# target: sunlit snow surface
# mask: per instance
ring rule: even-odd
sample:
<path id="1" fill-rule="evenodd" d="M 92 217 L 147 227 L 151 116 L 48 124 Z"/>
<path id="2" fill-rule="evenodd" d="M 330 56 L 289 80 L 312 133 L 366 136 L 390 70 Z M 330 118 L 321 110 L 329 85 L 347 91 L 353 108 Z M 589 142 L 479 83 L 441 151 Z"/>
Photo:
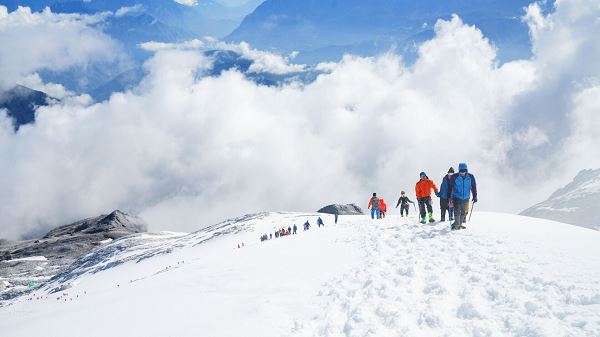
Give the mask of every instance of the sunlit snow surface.
<path id="1" fill-rule="evenodd" d="M 466 231 L 450 232 L 447 223 L 421 225 L 413 218 L 390 216 L 384 220 L 374 221 L 365 216 L 342 216 L 336 226 L 331 215 L 322 215 L 327 226 L 317 229 L 316 214 L 282 213 L 265 213 L 240 218 L 187 235 L 179 233 L 146 234 L 115 241 L 80 260 L 41 289 L 0 309 L 0 331 L 2 336 L 375 336 L 600 336 L 600 232 L 545 220 L 493 213 L 475 213 Z M 260 242 L 260 235 L 296 223 L 299 228 L 298 235 Z M 302 231 L 302 224 L 309 219 L 313 227 L 307 232 Z"/>

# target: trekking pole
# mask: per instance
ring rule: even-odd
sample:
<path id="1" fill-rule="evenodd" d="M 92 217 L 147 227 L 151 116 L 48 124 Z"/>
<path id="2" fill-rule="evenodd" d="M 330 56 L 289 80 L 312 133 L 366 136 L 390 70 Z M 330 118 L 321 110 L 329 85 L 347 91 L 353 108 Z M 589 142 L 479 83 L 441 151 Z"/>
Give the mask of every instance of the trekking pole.
<path id="1" fill-rule="evenodd" d="M 450 199 L 448 199 L 448 205 L 447 209 L 448 213 L 448 219 L 450 227 L 452 226 L 452 221 L 453 215 L 451 210 L 450 203 L 453 201 Z M 452 209 L 453 211 L 453 208 Z"/>
<path id="2" fill-rule="evenodd" d="M 472 214 L 473 214 L 474 209 L 476 202 L 472 202 L 474 203 L 472 204 L 469 216 L 468 222 L 470 222 Z"/>

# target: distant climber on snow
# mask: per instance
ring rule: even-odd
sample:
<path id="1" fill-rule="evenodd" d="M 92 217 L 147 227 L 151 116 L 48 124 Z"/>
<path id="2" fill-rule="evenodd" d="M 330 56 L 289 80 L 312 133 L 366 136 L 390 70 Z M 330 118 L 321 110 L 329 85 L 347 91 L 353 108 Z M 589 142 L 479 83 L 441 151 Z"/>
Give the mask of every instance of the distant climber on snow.
<path id="1" fill-rule="evenodd" d="M 320 218 L 322 217 L 318 217 L 317 222 L 318 227 L 324 226 L 324 223 L 322 219 Z"/>
<path id="2" fill-rule="evenodd" d="M 396 207 L 397 209 L 400 204 L 400 207 L 401 217 L 404 217 L 404 213 L 405 211 L 407 218 L 409 214 L 409 203 L 412 203 L 414 206 L 414 202 L 409 199 L 405 194 L 405 191 L 401 191 L 401 195 L 397 203 Z"/>
<path id="3" fill-rule="evenodd" d="M 304 231 L 306 231 L 310 229 L 310 224 L 308 220 L 307 220 L 304 225 Z"/>
<path id="4" fill-rule="evenodd" d="M 432 180 L 430 180 L 425 172 L 420 172 L 420 179 L 417 183 L 415 187 L 416 195 L 419 206 L 421 221 L 422 224 L 426 223 L 427 215 L 428 215 L 429 222 L 436 222 L 433 218 L 433 214 L 431 194 L 432 189 L 439 198 L 439 192 L 438 188 Z"/>
<path id="5" fill-rule="evenodd" d="M 381 198 L 379 199 L 379 203 L 380 217 L 378 218 L 385 218 L 385 216 L 387 209 L 387 205 L 384 200 L 385 199 Z"/>

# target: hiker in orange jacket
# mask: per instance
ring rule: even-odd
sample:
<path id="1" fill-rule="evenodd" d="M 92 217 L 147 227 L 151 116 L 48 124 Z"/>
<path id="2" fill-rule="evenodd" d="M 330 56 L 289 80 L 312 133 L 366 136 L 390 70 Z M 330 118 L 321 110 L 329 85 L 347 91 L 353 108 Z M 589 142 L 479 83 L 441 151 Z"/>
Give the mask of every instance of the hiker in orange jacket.
<path id="1" fill-rule="evenodd" d="M 425 172 L 420 172 L 420 179 L 417 183 L 415 187 L 416 195 L 419 207 L 421 219 L 422 224 L 426 223 L 426 218 L 428 214 L 429 222 L 436 222 L 433 218 L 433 212 L 431 194 L 432 189 L 435 193 L 435 195 L 439 197 L 439 192 L 438 188 L 434 182 L 428 178 Z"/>

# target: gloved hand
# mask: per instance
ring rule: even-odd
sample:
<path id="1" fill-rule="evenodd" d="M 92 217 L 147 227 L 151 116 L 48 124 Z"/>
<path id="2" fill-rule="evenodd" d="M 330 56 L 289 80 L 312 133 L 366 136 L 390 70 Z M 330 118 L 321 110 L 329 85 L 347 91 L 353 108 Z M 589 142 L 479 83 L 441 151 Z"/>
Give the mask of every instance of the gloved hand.
<path id="1" fill-rule="evenodd" d="M 477 196 L 473 197 L 473 203 L 477 203 L 478 201 L 477 197 L 475 197 Z"/>
<path id="2" fill-rule="evenodd" d="M 435 192 L 436 197 L 440 198 L 440 196 L 441 196 L 439 192 Z"/>

